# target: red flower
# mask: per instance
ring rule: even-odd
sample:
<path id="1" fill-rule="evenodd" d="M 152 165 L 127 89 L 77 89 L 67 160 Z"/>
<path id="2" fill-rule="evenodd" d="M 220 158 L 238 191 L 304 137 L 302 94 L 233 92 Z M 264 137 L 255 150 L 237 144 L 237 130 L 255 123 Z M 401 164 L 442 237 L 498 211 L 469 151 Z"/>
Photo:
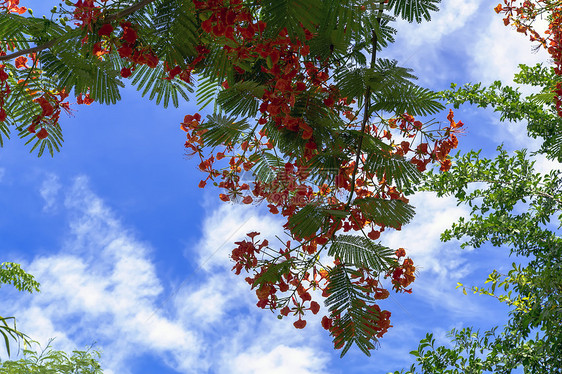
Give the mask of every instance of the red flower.
<path id="1" fill-rule="evenodd" d="M 131 73 L 131 69 L 127 68 L 122 68 L 120 73 L 123 78 L 127 78 L 127 77 L 131 76 L 132 72 Z"/>
<path id="2" fill-rule="evenodd" d="M 380 232 L 378 231 L 373 230 L 367 234 L 369 238 L 373 240 L 377 240 L 380 236 Z"/>
<path id="3" fill-rule="evenodd" d="M 100 57 L 106 54 L 110 52 L 102 47 L 102 42 L 99 42 L 94 44 L 93 51 L 92 50 L 93 54 L 97 57 Z"/>
<path id="4" fill-rule="evenodd" d="M 332 327 L 332 319 L 326 316 L 325 315 L 322 319 L 321 323 L 323 328 L 327 330 L 330 330 Z"/>
<path id="5" fill-rule="evenodd" d="M 260 234 L 259 232 L 251 232 L 249 233 L 245 234 L 252 239 Z"/>
<path id="6" fill-rule="evenodd" d="M 4 82 L 9 78 L 8 74 L 4 71 L 4 67 L 2 66 L 0 66 L 0 82 Z"/>
<path id="7" fill-rule="evenodd" d="M 15 61 L 15 65 L 17 69 L 24 68 L 28 68 L 28 66 L 26 64 L 28 59 L 27 58 L 23 56 L 19 56 Z"/>
<path id="8" fill-rule="evenodd" d="M 132 45 L 133 44 L 136 42 L 138 36 L 136 30 L 130 27 L 124 27 L 124 32 L 121 38 L 123 40 L 128 43 Z"/>
<path id="9" fill-rule="evenodd" d="M 327 98 L 323 100 L 323 101 L 325 105 L 329 107 L 333 107 L 334 104 L 334 100 L 330 97 Z"/>
<path id="10" fill-rule="evenodd" d="M 303 329 L 306 325 L 306 321 L 301 319 L 299 319 L 293 323 L 294 327 L 298 329 Z"/>
<path id="11" fill-rule="evenodd" d="M 158 57 L 151 53 L 149 53 L 144 55 L 146 64 L 147 65 L 151 68 L 155 68 L 158 64 L 159 60 Z"/>
<path id="12" fill-rule="evenodd" d="M 129 45 L 125 44 L 123 44 L 118 50 L 118 52 L 121 58 L 131 57 L 133 51 L 131 47 Z"/>
<path id="13" fill-rule="evenodd" d="M 6 121 L 5 120 L 7 117 L 6 110 L 5 112 L 4 108 L 0 108 L 0 122 Z"/>
<path id="14" fill-rule="evenodd" d="M 311 301 L 310 309 L 314 315 L 318 313 L 320 309 L 320 305 L 316 302 L 315 301 Z"/>
<path id="15" fill-rule="evenodd" d="M 34 100 L 36 102 L 41 106 L 42 110 L 42 116 L 47 117 L 53 114 L 54 113 L 54 109 L 50 102 L 42 96 Z"/>
<path id="16" fill-rule="evenodd" d="M 443 161 L 442 160 L 440 170 L 444 172 L 449 170 L 451 166 L 452 163 L 450 159 L 447 159 Z"/>
<path id="17" fill-rule="evenodd" d="M 37 138 L 41 139 L 45 139 L 49 134 L 47 130 L 45 128 L 41 128 L 41 130 L 40 131 L 36 133 Z"/>
<path id="18" fill-rule="evenodd" d="M 113 31 L 114 30 L 112 25 L 110 24 L 105 24 L 99 29 L 98 34 L 100 36 L 110 36 Z"/>

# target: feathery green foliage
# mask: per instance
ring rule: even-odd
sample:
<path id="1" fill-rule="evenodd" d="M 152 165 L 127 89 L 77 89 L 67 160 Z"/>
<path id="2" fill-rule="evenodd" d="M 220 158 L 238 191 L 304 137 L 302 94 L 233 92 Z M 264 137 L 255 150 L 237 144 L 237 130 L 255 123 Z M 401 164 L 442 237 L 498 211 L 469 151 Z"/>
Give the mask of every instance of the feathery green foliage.
<path id="1" fill-rule="evenodd" d="M 348 235 L 337 235 L 329 248 L 329 255 L 339 259 L 344 263 L 359 268 L 365 268 L 372 269 L 376 272 L 382 272 L 388 269 L 389 265 L 395 261 L 393 257 L 394 251 L 389 248 L 374 242 L 362 236 Z"/>

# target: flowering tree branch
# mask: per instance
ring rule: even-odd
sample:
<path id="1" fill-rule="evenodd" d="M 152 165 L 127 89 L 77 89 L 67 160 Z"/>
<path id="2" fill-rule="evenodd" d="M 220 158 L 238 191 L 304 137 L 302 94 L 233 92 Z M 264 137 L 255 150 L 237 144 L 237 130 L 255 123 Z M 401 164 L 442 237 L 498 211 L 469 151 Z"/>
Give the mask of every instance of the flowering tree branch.
<path id="1" fill-rule="evenodd" d="M 43 44 L 33 47 L 25 49 L 9 54 L 2 56 L 0 54 L 0 61 L 6 61 L 14 59 L 18 57 L 30 54 L 39 52 L 50 48 L 74 36 L 73 32 L 69 32 L 69 33 L 59 38 L 51 40 Z M 104 21 L 109 22 L 123 18 L 141 9 L 146 6 L 155 1 L 156 0 L 143 0 L 115 14 L 111 14 L 104 18 L 103 17 Z"/>

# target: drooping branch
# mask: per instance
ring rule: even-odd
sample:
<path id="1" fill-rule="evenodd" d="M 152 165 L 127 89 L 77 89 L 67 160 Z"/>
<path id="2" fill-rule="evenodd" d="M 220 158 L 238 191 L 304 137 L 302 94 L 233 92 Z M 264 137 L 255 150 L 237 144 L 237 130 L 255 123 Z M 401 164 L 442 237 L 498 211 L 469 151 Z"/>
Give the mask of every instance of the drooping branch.
<path id="1" fill-rule="evenodd" d="M 39 52 L 50 48 L 74 36 L 72 32 L 70 32 L 65 35 L 59 38 L 51 40 L 43 44 L 33 47 L 25 49 L 9 54 L 0 57 L 0 61 L 6 61 L 14 59 L 20 56 Z M 102 18 L 107 22 L 109 22 L 123 18 L 141 9 L 146 6 L 155 1 L 156 0 L 143 0 L 119 12 L 112 14 L 107 15 L 109 16 Z"/>

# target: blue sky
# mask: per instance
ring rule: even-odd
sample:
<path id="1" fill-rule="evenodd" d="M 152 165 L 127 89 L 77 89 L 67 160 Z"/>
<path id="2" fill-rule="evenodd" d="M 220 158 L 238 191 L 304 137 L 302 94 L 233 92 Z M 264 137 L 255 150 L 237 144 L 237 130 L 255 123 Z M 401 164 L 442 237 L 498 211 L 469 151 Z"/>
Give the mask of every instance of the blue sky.
<path id="1" fill-rule="evenodd" d="M 120 103 L 113 106 L 74 106 L 74 116 L 62 119 L 65 142 L 59 155 L 37 158 L 15 137 L 0 150 L 0 261 L 19 262 L 41 282 L 41 293 L 24 296 L 5 286 L 1 290 L 1 315 L 16 315 L 19 328 L 43 344 L 53 337 L 55 348 L 69 350 L 93 345 L 102 351 L 102 363 L 106 373 L 290 373 L 294 374 L 383 373 L 406 367 L 412 359 L 408 354 L 429 331 L 442 341 L 450 328 L 474 325 L 483 329 L 505 322 L 505 308 L 482 296 L 465 296 L 455 288 L 457 282 L 477 285 L 492 269 L 505 269 L 511 262 L 505 249 L 460 250 L 457 242 L 439 243 L 439 234 L 467 210 L 450 199 L 421 194 L 410 199 L 418 212 L 412 223 L 399 232 L 388 233 L 380 238 L 389 246 L 406 248 L 420 270 L 412 295 L 393 295 L 383 306 L 391 311 L 393 327 L 381 341 L 381 347 L 369 358 L 354 348 L 342 360 L 332 347 L 330 338 L 313 317 L 304 331 L 294 329 L 290 320 L 279 321 L 273 313 L 255 308 L 255 297 L 242 278 L 233 275 L 228 257 L 234 242 L 253 230 L 271 238 L 281 233 L 282 222 L 259 206 L 224 205 L 218 198 L 219 190 L 197 188 L 202 175 L 197 168 L 198 162 L 184 157 L 184 134 L 179 127 L 184 115 L 199 111 L 194 102 L 183 103 L 178 109 L 158 107 L 127 86 Z M 496 5 L 480 0 L 446 1 L 432 23 L 418 25 L 399 23 L 397 42 L 380 56 L 398 59 L 400 64 L 414 68 L 421 84 L 437 90 L 448 87 L 450 82 L 510 81 L 518 64 L 547 60 L 543 52 L 533 54 L 527 40 L 505 26 L 491 8 Z M 524 124 L 504 125 L 492 111 L 463 107 L 454 114 L 466 124 L 467 134 L 459 139 L 463 150 L 483 148 L 484 155 L 492 155 L 497 145 L 503 142 L 508 150 L 537 147 L 537 142 L 526 138 Z M 546 170 L 557 165 L 538 158 L 539 169 Z M 39 12 L 45 3 L 21 2 Z"/>

